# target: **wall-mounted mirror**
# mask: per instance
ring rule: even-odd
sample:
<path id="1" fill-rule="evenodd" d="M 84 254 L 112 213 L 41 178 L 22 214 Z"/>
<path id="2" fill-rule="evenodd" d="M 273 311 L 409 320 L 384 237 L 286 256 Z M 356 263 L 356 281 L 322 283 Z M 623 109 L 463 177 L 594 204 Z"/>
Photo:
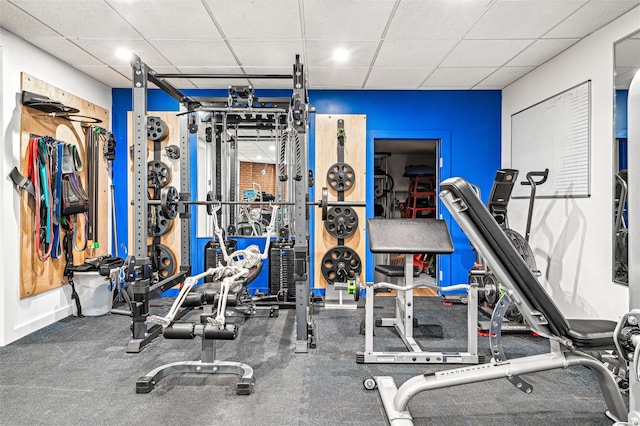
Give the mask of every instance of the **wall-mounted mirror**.
<path id="1" fill-rule="evenodd" d="M 209 197 L 225 201 L 240 202 L 236 205 L 222 205 L 217 216 L 219 226 L 230 236 L 240 236 L 255 237 L 264 235 L 271 218 L 272 208 L 259 202 L 285 201 L 289 182 L 278 179 L 283 170 L 278 170 L 280 141 L 284 136 L 284 125 L 280 122 L 276 123 L 275 116 L 269 115 L 263 118 L 251 118 L 229 115 L 224 118 L 210 114 L 200 117 L 201 124 L 198 128 L 198 195 L 200 200 Z M 213 218 L 207 214 L 203 205 L 198 214 L 198 237 L 213 237 Z M 278 215 L 277 228 L 284 226 L 282 218 L 286 217 L 286 206 L 282 206 Z M 288 151 L 284 163 L 289 164 Z"/>
<path id="2" fill-rule="evenodd" d="M 625 38 L 614 44 L 614 76 L 615 86 L 614 95 L 615 99 L 614 116 L 614 186 L 615 184 L 613 207 L 614 213 L 613 236 L 613 280 L 618 283 L 628 285 L 628 240 L 627 217 L 627 165 L 629 160 L 636 161 L 638 159 L 629 159 L 627 155 L 627 102 L 629 86 L 634 75 L 640 68 L 640 31 Z"/>

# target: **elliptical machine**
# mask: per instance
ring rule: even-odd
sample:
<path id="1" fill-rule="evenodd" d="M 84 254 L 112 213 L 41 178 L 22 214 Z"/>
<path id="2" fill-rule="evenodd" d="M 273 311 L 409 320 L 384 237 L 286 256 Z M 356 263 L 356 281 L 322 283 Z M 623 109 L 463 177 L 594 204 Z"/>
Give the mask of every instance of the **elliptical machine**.
<path id="1" fill-rule="evenodd" d="M 525 180 L 520 184 L 530 186 L 529 205 L 525 232 L 524 236 L 509 227 L 507 211 L 512 191 L 518 176 L 518 170 L 512 169 L 499 169 L 496 174 L 487 205 L 488 209 L 497 222 L 502 228 L 529 268 L 536 276 L 540 275 L 533 253 L 529 245 L 530 234 L 533 210 L 537 186 L 544 184 L 548 177 L 549 170 L 528 172 Z M 491 318 L 494 306 L 502 295 L 501 285 L 479 256 L 469 274 L 469 282 L 477 284 L 483 291 L 479 291 L 479 311 Z M 529 332 L 529 327 L 524 322 L 521 314 L 513 305 L 505 314 L 502 332 Z M 479 331 L 484 332 L 489 331 L 489 320 L 478 322 Z"/>

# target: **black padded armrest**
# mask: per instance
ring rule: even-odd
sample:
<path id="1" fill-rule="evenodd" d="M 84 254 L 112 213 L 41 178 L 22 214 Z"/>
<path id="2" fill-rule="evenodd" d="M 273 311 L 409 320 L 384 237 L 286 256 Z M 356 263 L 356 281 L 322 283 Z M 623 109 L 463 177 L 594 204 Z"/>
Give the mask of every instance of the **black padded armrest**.
<path id="1" fill-rule="evenodd" d="M 445 220 L 421 219 L 407 219 L 368 219 L 368 226 L 370 249 L 372 253 L 389 253 L 412 254 L 417 253 L 450 254 L 454 249 L 450 234 Z"/>
<path id="2" fill-rule="evenodd" d="M 405 277 L 405 265 L 375 265 L 375 271 L 379 272 L 386 276 L 391 277 Z M 413 270 L 413 276 L 417 278 L 420 274 L 420 268 L 414 265 Z"/>

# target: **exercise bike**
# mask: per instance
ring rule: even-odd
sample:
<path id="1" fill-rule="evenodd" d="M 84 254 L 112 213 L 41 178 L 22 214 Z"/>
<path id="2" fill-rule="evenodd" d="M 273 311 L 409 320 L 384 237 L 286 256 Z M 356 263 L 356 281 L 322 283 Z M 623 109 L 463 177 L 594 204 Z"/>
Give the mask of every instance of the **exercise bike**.
<path id="1" fill-rule="evenodd" d="M 528 172 L 525 180 L 520 184 L 530 186 L 528 213 L 524 237 L 509 226 L 507 211 L 512 191 L 518 176 L 518 170 L 512 169 L 499 169 L 496 174 L 487 205 L 489 211 L 500 226 L 534 275 L 539 276 L 540 272 L 537 267 L 534 256 L 529 244 L 532 216 L 537 186 L 544 184 L 548 177 L 549 170 Z M 469 282 L 474 283 L 484 290 L 479 292 L 479 310 L 490 318 L 493 312 L 494 306 L 503 294 L 501 285 L 479 256 L 469 274 Z M 502 332 L 530 332 L 529 327 L 524 321 L 520 312 L 513 306 L 506 312 Z M 477 323 L 480 332 L 489 332 L 489 320 Z"/>

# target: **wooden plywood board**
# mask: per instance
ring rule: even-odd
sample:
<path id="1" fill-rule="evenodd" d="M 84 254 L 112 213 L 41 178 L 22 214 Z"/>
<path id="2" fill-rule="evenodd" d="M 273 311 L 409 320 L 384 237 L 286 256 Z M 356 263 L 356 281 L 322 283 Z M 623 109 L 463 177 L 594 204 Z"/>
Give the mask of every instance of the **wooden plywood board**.
<path id="1" fill-rule="evenodd" d="M 180 127 L 179 118 L 175 112 L 158 112 L 148 111 L 147 116 L 159 117 L 166 125 L 168 129 L 168 135 L 160 143 L 160 161 L 167 165 L 170 172 L 170 178 L 165 188 L 169 186 L 174 186 L 180 193 L 180 159 L 171 159 L 167 156 L 165 148 L 169 145 L 173 145 L 180 146 Z M 181 251 L 179 217 L 171 222 L 168 232 L 160 237 L 160 241 L 162 245 L 166 246 L 173 256 L 175 268 L 174 273 L 178 272 Z M 133 205 L 129 204 L 129 251 L 132 252 L 133 248 Z M 128 147 L 130 148 L 133 143 L 133 129 L 132 112 L 128 113 Z M 133 160 L 129 154 L 128 159 L 128 168 L 130 172 L 129 187 L 129 200 L 133 200 L 132 190 L 133 168 Z M 150 161 L 154 160 L 154 141 L 147 141 L 148 153 L 147 159 Z M 148 237 L 148 244 L 152 244 L 152 238 Z"/>
<path id="2" fill-rule="evenodd" d="M 338 118 L 344 120 L 344 128 L 346 133 L 344 151 L 344 162 L 350 164 L 355 173 L 355 182 L 351 188 L 344 193 L 344 201 L 362 202 L 366 200 L 366 115 L 329 115 L 317 114 L 315 124 L 315 200 L 322 200 L 322 187 L 328 187 L 329 201 L 336 201 L 339 194 L 328 186 L 327 179 L 327 172 L 331 166 L 337 162 L 337 124 Z M 320 212 L 318 208 L 315 216 L 314 233 L 315 237 L 314 246 L 314 264 L 315 288 L 326 288 L 327 282 L 321 272 L 321 265 L 323 257 L 329 250 L 337 245 L 337 239 L 328 234 L 321 219 Z M 365 260 L 366 254 L 366 207 L 357 207 L 355 210 L 359 219 L 358 228 L 353 235 L 345 239 L 344 243 L 358 254 L 362 264 L 361 269 L 363 275 L 366 270 Z"/>
<path id="3" fill-rule="evenodd" d="M 20 248 L 21 252 L 20 275 L 20 297 L 25 298 L 63 285 L 63 275 L 65 263 L 64 255 L 57 259 L 40 260 L 36 254 L 35 241 L 34 203 L 26 192 L 20 191 Z M 80 122 L 75 122 L 59 117 L 53 117 L 43 112 L 21 105 L 20 170 L 24 176 L 27 170 L 27 160 L 26 156 L 29 144 L 30 135 L 51 136 L 58 140 L 76 145 L 85 167 L 77 174 L 86 189 L 87 177 L 87 154 L 84 130 Z M 79 110 L 78 114 L 102 120 L 101 127 L 109 124 L 109 111 L 25 73 L 21 73 L 21 90 L 36 93 L 61 102 L 65 105 Z M 93 248 L 93 241 L 88 242 L 86 251 L 74 251 L 74 264 L 83 264 L 85 259 L 107 254 L 109 237 L 108 232 L 108 215 L 102 215 L 98 222 L 99 248 Z M 108 208 L 108 196 L 109 174 L 105 162 L 100 160 L 98 172 L 98 210 L 107 212 Z M 83 240 L 86 223 L 79 214 L 76 235 L 78 239 Z M 102 153 L 102 140 L 98 149 Z M 65 232 L 61 231 L 61 240 Z M 84 244 L 79 240 L 79 247 Z"/>

